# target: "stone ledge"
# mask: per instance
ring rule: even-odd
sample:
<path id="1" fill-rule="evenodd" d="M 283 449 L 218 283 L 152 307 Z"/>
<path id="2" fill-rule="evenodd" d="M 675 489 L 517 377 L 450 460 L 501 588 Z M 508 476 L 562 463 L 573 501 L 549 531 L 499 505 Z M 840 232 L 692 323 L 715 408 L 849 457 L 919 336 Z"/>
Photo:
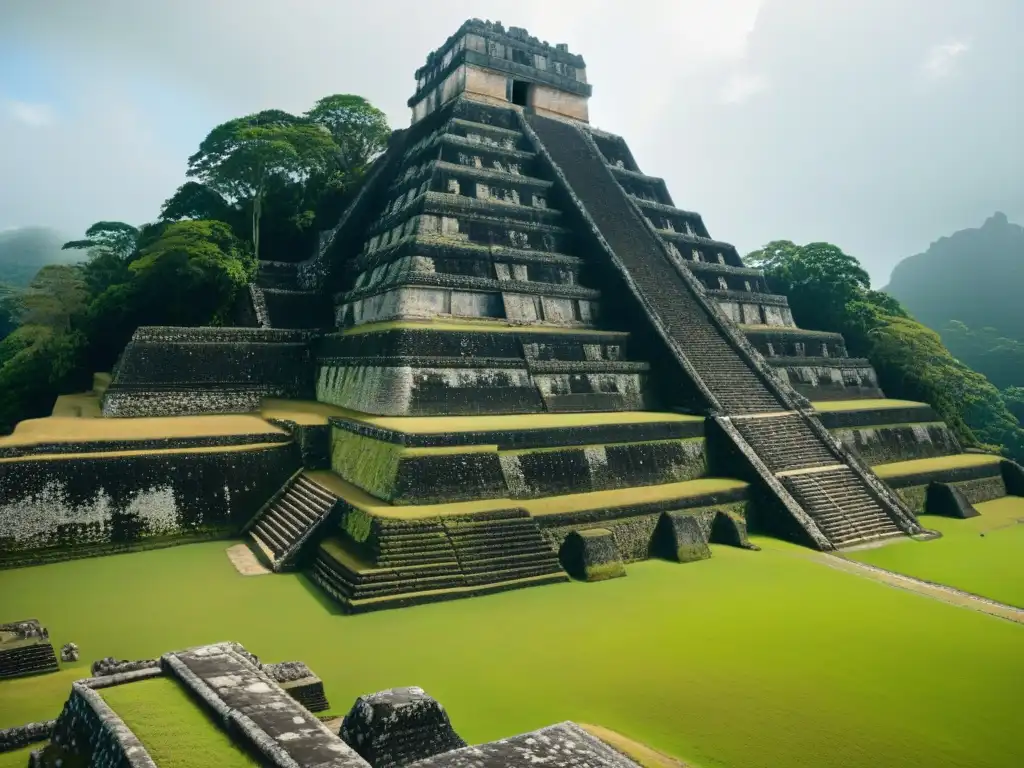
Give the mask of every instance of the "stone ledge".
<path id="1" fill-rule="evenodd" d="M 705 289 L 707 295 L 715 299 L 720 300 L 735 301 L 741 303 L 788 307 L 788 301 L 787 296 L 757 292 L 749 292 L 733 290 L 713 289 Z"/>
<path id="2" fill-rule="evenodd" d="M 548 418 L 557 419 L 557 414 L 533 414 L 522 417 L 510 416 L 490 417 L 508 421 L 508 425 L 497 429 L 458 430 L 444 427 L 446 417 L 422 417 L 426 419 L 437 418 L 439 432 L 413 432 L 360 420 L 352 416 L 348 417 L 332 416 L 329 420 L 334 427 L 385 442 L 394 443 L 410 447 L 453 447 L 477 445 L 494 445 L 503 450 L 538 448 L 569 447 L 584 445 L 626 443 L 704 437 L 704 421 L 700 419 L 684 420 L 603 423 L 563 426 L 545 426 L 544 421 Z M 516 420 L 521 421 L 522 426 L 516 426 Z"/>
<path id="3" fill-rule="evenodd" d="M 418 196 L 404 207 L 380 218 L 366 233 L 367 239 L 384 233 L 413 216 L 431 215 L 463 219 L 486 220 L 508 226 L 569 235 L 570 231 L 554 223 L 562 220 L 562 212 L 551 208 L 539 208 L 529 205 L 491 200 L 486 200 L 443 192 L 428 191 Z"/>
<path id="4" fill-rule="evenodd" d="M 379 283 L 338 295 L 335 299 L 337 303 L 349 303 L 370 297 L 380 295 L 396 289 L 411 287 L 441 288 L 491 293 L 514 293 L 562 298 L 575 298 L 595 301 L 601 299 L 600 291 L 576 285 L 528 281 L 502 280 L 453 274 L 418 272 L 409 272 L 385 283 Z"/>

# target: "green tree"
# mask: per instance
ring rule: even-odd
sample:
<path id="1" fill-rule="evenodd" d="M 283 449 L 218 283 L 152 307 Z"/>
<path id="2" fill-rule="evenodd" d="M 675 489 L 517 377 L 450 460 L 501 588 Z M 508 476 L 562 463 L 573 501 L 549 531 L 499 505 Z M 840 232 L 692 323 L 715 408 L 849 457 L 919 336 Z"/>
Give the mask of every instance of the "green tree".
<path id="1" fill-rule="evenodd" d="M 370 163 L 385 150 L 391 131 L 385 114 L 362 97 L 349 94 L 336 94 L 322 98 L 306 113 L 306 117 L 329 130 L 337 146 L 337 169 L 347 178 L 361 174 Z"/>
<path id="2" fill-rule="evenodd" d="M 224 222 L 203 220 L 186 220 L 172 223 L 162 228 L 152 241 L 141 248 L 139 257 L 130 267 L 138 284 L 138 294 L 144 301 L 160 298 L 158 305 L 148 304 L 148 312 L 159 324 L 182 325 L 221 324 L 226 321 L 238 291 L 245 287 L 255 272 L 255 261 Z"/>
<path id="3" fill-rule="evenodd" d="M 64 243 L 61 250 L 85 250 L 93 252 L 109 253 L 123 260 L 127 260 L 135 250 L 136 242 L 139 232 L 138 228 L 120 221 L 101 221 L 93 224 L 86 231 L 84 239 Z"/>
<path id="4" fill-rule="evenodd" d="M 1015 386 L 1006 388 L 1002 392 L 1002 398 L 1009 411 L 1015 416 L 1020 424 L 1024 426 L 1024 387 Z"/>
<path id="5" fill-rule="evenodd" d="M 324 127 L 280 111 L 272 110 L 229 121 L 213 129 L 193 156 L 189 158 L 187 175 L 198 180 L 229 202 L 248 205 L 251 210 L 251 241 L 256 259 L 260 254 L 260 225 L 265 197 L 272 181 L 276 179 L 301 180 L 326 169 L 337 150 L 331 135 Z"/>
<path id="6" fill-rule="evenodd" d="M 777 291 L 788 296 L 797 325 L 810 329 L 842 333 L 852 354 L 868 358 L 877 371 L 881 386 L 890 396 L 926 402 L 932 405 L 966 445 L 1000 450 L 1013 458 L 1024 459 L 1024 433 L 997 390 L 986 378 L 957 360 L 943 344 L 938 334 L 915 320 L 893 296 L 870 289 L 869 278 L 856 259 L 833 245 L 818 242 L 802 247 L 787 241 L 776 241 L 749 255 L 748 264 L 764 266 L 769 284 Z"/>
<path id="7" fill-rule="evenodd" d="M 750 265 L 764 269 L 770 285 L 777 292 L 787 296 L 794 315 L 801 318 L 800 324 L 809 327 L 834 326 L 841 323 L 845 305 L 861 297 L 870 289 L 870 277 L 857 260 L 833 244 L 817 242 L 800 247 L 789 241 L 775 241 L 746 257 Z"/>

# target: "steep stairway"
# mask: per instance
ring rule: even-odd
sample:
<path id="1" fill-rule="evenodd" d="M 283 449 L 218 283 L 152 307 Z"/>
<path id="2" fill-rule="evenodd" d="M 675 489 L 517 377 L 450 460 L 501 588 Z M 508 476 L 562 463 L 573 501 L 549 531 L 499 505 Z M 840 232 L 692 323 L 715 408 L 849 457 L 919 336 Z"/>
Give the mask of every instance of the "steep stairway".
<path id="1" fill-rule="evenodd" d="M 250 287 L 258 321 L 261 327 L 300 329 L 328 328 L 334 326 L 329 301 L 317 291 L 303 290 L 298 286 L 297 277 L 298 265 L 294 263 L 261 260 L 258 265 L 255 281 Z"/>
<path id="2" fill-rule="evenodd" d="M 887 514 L 879 502 L 868 493 L 859 478 L 846 465 L 823 470 L 780 476 L 782 483 L 813 519 L 818 528 L 836 548 L 844 547 L 904 534 Z"/>
<path id="3" fill-rule="evenodd" d="M 810 417 L 788 410 L 710 315 L 709 310 L 679 270 L 687 267 L 674 263 L 617 181 L 603 159 L 576 125 L 528 113 L 523 119 L 568 186 L 582 211 L 588 214 L 611 251 L 611 259 L 678 359 L 689 364 L 725 414 L 732 416 L 738 439 L 744 441 L 765 466 L 756 468 L 786 506 L 800 505 L 833 548 L 901 532 L 893 519 L 902 513 L 868 489 L 868 482 L 807 422 Z"/>
<path id="4" fill-rule="evenodd" d="M 734 417 L 733 422 L 743 437 L 755 450 L 771 471 L 779 472 L 835 465 L 842 462 L 811 430 L 800 414 L 790 413 L 774 416 Z"/>
<path id="5" fill-rule="evenodd" d="M 717 328 L 650 230 L 646 227 L 603 161 L 589 146 L 578 129 L 568 123 L 529 114 L 528 121 L 590 216 L 620 263 L 620 268 L 634 285 L 637 296 L 655 321 L 663 327 L 675 349 L 691 364 L 726 413 L 755 413 L 784 410 L 782 405 Z"/>
<path id="6" fill-rule="evenodd" d="M 248 535 L 269 560 L 274 571 L 279 572 L 290 567 L 301 547 L 334 508 L 339 499 L 322 487 L 299 473 L 248 525 Z"/>
<path id="7" fill-rule="evenodd" d="M 371 545 L 372 552 L 365 552 L 344 539 L 331 537 L 321 542 L 309 573 L 312 579 L 349 612 L 357 613 L 564 581 L 567 577 L 535 520 L 522 510 L 507 510 L 486 516 L 423 521 L 399 527 Z M 375 564 L 365 559 L 372 554 Z"/>
<path id="8" fill-rule="evenodd" d="M 543 536 L 537 523 L 525 510 L 515 509 L 493 514 L 484 519 L 478 517 L 444 521 L 444 526 L 468 586 L 477 586 L 520 579 L 556 575 L 564 581 L 564 573 L 557 556 Z"/>
<path id="9" fill-rule="evenodd" d="M 0 679 L 4 679 L 59 671 L 58 663 L 52 644 L 45 642 L 40 642 L 0 652 Z"/>

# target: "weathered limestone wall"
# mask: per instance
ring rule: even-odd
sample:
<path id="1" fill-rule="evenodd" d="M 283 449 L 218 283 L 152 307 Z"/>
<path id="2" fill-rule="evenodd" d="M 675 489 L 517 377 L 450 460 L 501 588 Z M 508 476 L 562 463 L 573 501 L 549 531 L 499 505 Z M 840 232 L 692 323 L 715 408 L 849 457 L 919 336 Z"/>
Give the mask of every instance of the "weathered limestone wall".
<path id="1" fill-rule="evenodd" d="M 702 438 L 578 445 L 501 451 L 496 445 L 470 445 L 459 447 L 414 448 L 368 437 L 336 426 L 333 431 L 332 468 L 340 477 L 376 497 L 397 504 L 426 504 L 490 498 L 526 499 L 686 481 L 707 475 L 705 444 Z"/>
<path id="2" fill-rule="evenodd" d="M 584 531 L 597 528 L 609 530 L 625 563 L 646 559 L 655 554 L 655 536 L 661 517 L 668 512 L 693 516 L 698 523 L 705 543 L 712 539 L 712 531 L 717 516 L 724 515 L 742 524 L 745 539 L 746 496 L 749 491 L 721 494 L 720 499 L 705 497 L 693 498 L 689 507 L 678 500 L 655 507 L 651 505 L 592 510 L 585 513 L 544 516 L 537 518 L 545 537 L 556 551 L 560 550 L 567 536 L 574 531 Z"/>
<path id="3" fill-rule="evenodd" d="M 948 484 L 960 491 L 969 503 L 973 505 L 1001 498 L 1007 495 L 1005 485 L 1000 477 L 989 477 L 950 483 Z M 895 490 L 914 513 L 919 515 L 926 512 L 926 503 L 929 485 L 925 484 L 904 486 Z"/>
<path id="4" fill-rule="evenodd" d="M 69 558 L 136 546 L 153 546 L 195 538 L 228 536 L 237 532 L 301 465 L 297 448 L 292 443 L 253 448 L 157 452 L 132 455 L 91 454 L 87 457 L 7 460 L 0 463 L 0 563 L 28 563 Z"/>
<path id="5" fill-rule="evenodd" d="M 1002 468 L 999 463 L 951 469 L 942 469 L 895 477 L 886 478 L 885 483 L 897 493 L 916 515 L 922 514 L 925 510 L 928 486 L 932 481 L 950 484 L 959 490 L 970 504 L 977 504 L 1006 496 L 1008 491 Z"/>
<path id="6" fill-rule="evenodd" d="M 124 722 L 106 703 L 97 689 L 104 688 L 159 676 L 161 672 L 158 667 L 101 678 L 94 678 L 73 683 L 71 693 L 54 727 L 53 741 L 41 754 L 40 765 L 50 768 L 59 768 L 62 764 L 87 765 L 97 768 L 156 768 L 156 764 L 141 743 Z"/>
<path id="7" fill-rule="evenodd" d="M 529 91 L 528 106 L 536 110 L 539 114 L 555 117 L 568 117 L 585 122 L 589 122 L 588 99 L 583 96 L 567 92 L 541 84 L 532 84 Z"/>
<path id="8" fill-rule="evenodd" d="M 866 398 L 880 398 L 884 396 L 877 379 L 877 374 L 867 361 L 857 359 L 820 357 L 804 358 L 789 357 L 781 358 L 766 358 L 779 377 L 785 381 L 799 393 L 810 400 L 840 400 Z"/>
<path id="9" fill-rule="evenodd" d="M 742 300 L 735 298 L 719 298 L 718 302 L 723 311 L 734 323 L 750 325 L 762 325 L 780 327 L 796 327 L 790 308 L 777 302 L 759 301 L 757 294 L 752 294 Z M 766 299 L 772 297 L 765 295 Z"/>
<path id="10" fill-rule="evenodd" d="M 526 413 L 543 411 L 543 406 L 539 391 L 525 368 L 444 368 L 400 366 L 391 367 L 322 365 L 317 379 L 316 400 L 365 413 L 396 416 L 437 414 L 460 415 L 494 413 Z"/>
<path id="11" fill-rule="evenodd" d="M 465 89 L 466 93 L 483 101 L 501 106 L 507 106 L 508 102 L 506 97 L 508 77 L 502 74 L 471 65 L 465 65 Z"/>
<path id="12" fill-rule="evenodd" d="M 309 335 L 302 331 L 235 328 L 183 328 L 143 327 L 136 331 L 117 364 L 112 382 L 103 399 L 104 416 L 145 416 L 252 411 L 261 398 L 271 396 L 306 398 L 312 395 L 313 362 L 308 343 Z"/>
<path id="13" fill-rule="evenodd" d="M 832 430 L 834 435 L 870 465 L 958 454 L 962 449 L 955 436 L 944 422 L 932 422 L 931 423 L 884 425 Z"/>

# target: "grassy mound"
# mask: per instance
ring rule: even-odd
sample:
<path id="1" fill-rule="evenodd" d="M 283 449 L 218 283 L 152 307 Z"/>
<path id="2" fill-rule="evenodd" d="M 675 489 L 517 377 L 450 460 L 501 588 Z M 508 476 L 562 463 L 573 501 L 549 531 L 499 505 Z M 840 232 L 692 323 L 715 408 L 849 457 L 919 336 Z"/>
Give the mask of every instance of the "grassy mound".
<path id="1" fill-rule="evenodd" d="M 323 679 L 335 712 L 343 715 L 358 695 L 394 686 L 419 685 L 443 702 L 457 730 L 471 743 L 491 740 L 568 719 L 600 725 L 700 766 L 799 766 L 859 768 L 995 768 L 1021 765 L 1019 681 L 1024 675 L 1024 627 L 828 568 L 805 550 L 759 538 L 761 553 L 716 546 L 713 559 L 685 565 L 654 561 L 628 566 L 628 577 L 593 584 L 565 583 L 485 597 L 346 617 L 300 574 L 244 578 L 231 567 L 221 542 L 0 572 L 3 615 L 37 617 L 49 627 L 56 646 L 73 639 L 82 649 L 82 662 L 57 674 L 0 683 L 0 728 L 58 714 L 72 680 L 86 674 L 89 662 L 99 657 L 152 658 L 167 650 L 232 639 L 266 660 L 302 659 Z"/>
<path id="2" fill-rule="evenodd" d="M 103 698 L 135 734 L 157 764 L 163 768 L 239 768 L 260 765 L 236 746 L 223 730 L 219 729 L 176 680 L 166 677 L 159 677 L 104 689 L 100 692 Z"/>
<path id="3" fill-rule="evenodd" d="M 922 515 L 922 524 L 943 534 L 941 539 L 924 542 L 904 541 L 881 548 L 850 553 L 851 559 L 914 577 L 950 586 L 1024 609 L 1024 498 L 1009 496 L 977 505 L 980 517 L 964 520 Z"/>

